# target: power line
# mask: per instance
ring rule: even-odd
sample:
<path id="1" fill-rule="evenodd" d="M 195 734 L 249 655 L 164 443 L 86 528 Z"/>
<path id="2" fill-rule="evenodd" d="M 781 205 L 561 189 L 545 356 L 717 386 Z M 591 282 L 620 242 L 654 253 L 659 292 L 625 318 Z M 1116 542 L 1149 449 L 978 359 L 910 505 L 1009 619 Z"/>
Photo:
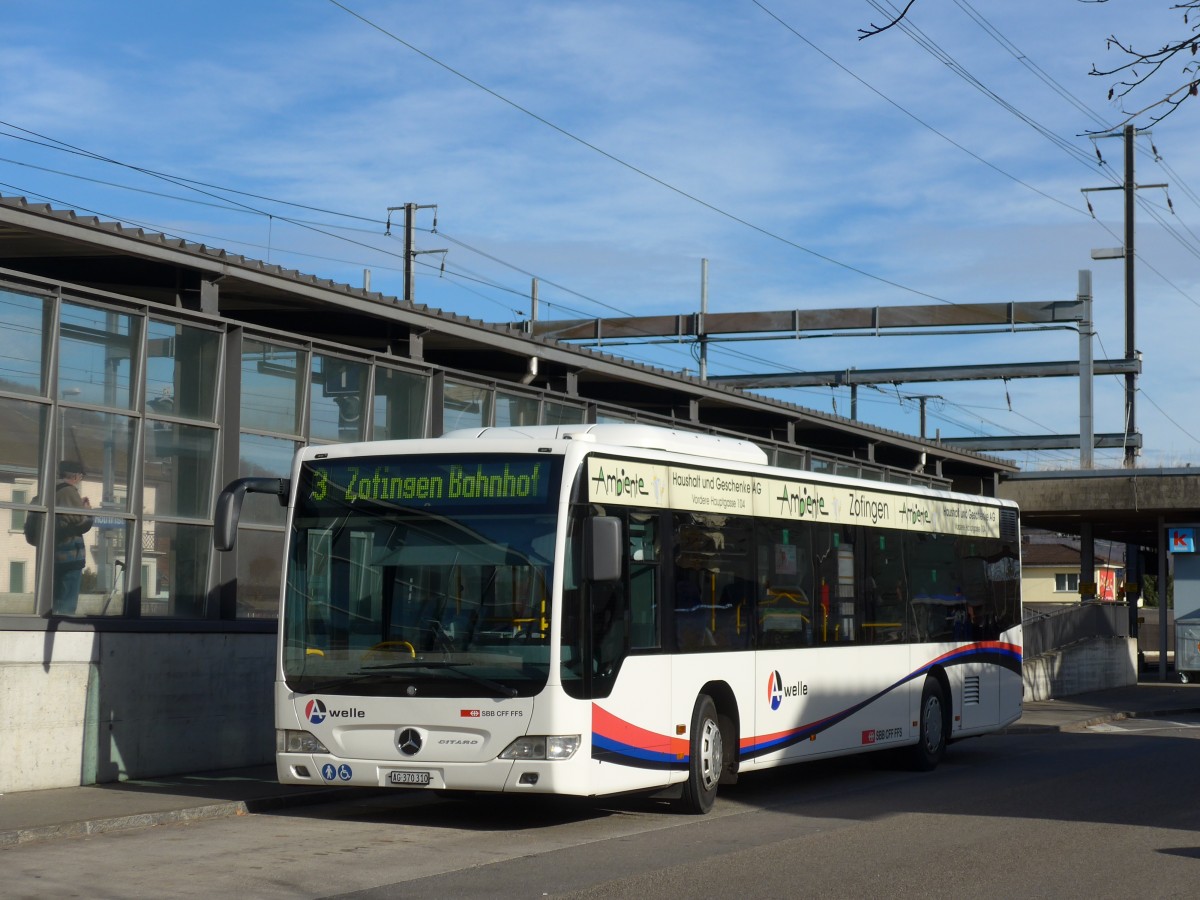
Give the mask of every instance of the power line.
<path id="1" fill-rule="evenodd" d="M 32 137 L 10 134 L 4 136 L 63 152 L 69 153 L 130 170 L 182 186 L 205 188 L 315 212 L 319 212 L 381 225 L 379 219 L 339 212 L 325 208 L 278 199 L 263 195 L 217 185 L 183 176 L 163 172 L 114 159 L 8 122 L 0 119 L 0 125 L 23 133 Z M 245 209 L 255 211 L 250 206 Z"/>
<path id="2" fill-rule="evenodd" d="M 315 211 L 343 218 L 371 223 L 382 229 L 381 220 L 295 202 L 221 186 L 116 160 L 0 120 L 0 124 L 35 136 L 41 140 L 10 134 L 5 136 L 149 175 L 181 186 L 198 185 L 211 190 L 241 195 L 276 204 Z M 0 162 L 6 162 L 40 171 L 115 188 L 232 212 L 270 218 L 278 218 L 291 224 L 343 230 L 360 230 L 368 234 L 367 229 L 352 229 L 347 226 L 285 217 L 242 204 L 231 205 L 149 190 L 13 160 L 0 158 Z M 631 315 L 628 311 L 577 291 L 494 256 L 440 230 L 439 236 L 469 251 L 522 274 L 538 278 L 540 283 L 551 286 L 605 309 L 625 315 Z M 359 243 L 363 247 L 394 256 L 400 254 Z M 344 261 L 312 254 L 298 253 L 303 256 L 340 262 Z M 230 241 L 258 247 L 264 246 L 238 241 Z M 519 295 L 516 290 L 493 286 Z M 335 239 L 342 239 L 339 235 L 325 234 Z M 97 215 L 108 215 L 87 209 Z M 573 310 L 580 315 L 587 315 L 581 311 Z"/>
<path id="3" fill-rule="evenodd" d="M 1018 48 L 966 0 L 953 0 L 957 5 L 991 37 L 1023 66 L 1048 87 L 1075 108 L 1102 128 L 1107 128 L 1107 123 L 1083 102 L 1055 79 Z"/>
<path id="4" fill-rule="evenodd" d="M 914 24 L 905 19 L 898 23 L 898 27 L 920 47 L 948 68 L 964 81 L 1058 147 L 1077 161 L 1091 168 L 1093 164 L 1088 154 L 1017 108 L 987 86 Z M 883 13 L 888 14 L 884 6 L 875 0 L 867 0 L 870 4 Z"/>
<path id="5" fill-rule="evenodd" d="M 966 0 L 953 1 L 978 25 L 1021 64 L 1058 95 L 1102 128 L 1108 127 L 1105 120 L 1084 102 L 1057 81 L 1018 48 Z M 1199 206 L 1200 200 L 1186 183 L 1163 162 L 1153 144 L 1150 152 L 1139 146 L 1138 150 L 1160 164 Z M 1191 246 L 1157 215 L 1157 221 L 1190 252 L 1200 257 L 1200 251 Z M 1196 242 L 1200 243 L 1200 239 L 1176 216 L 1181 225 Z M 1101 156 L 1101 166 L 1108 170 L 1108 166 Z M 1138 197 L 1138 203 L 1149 204 L 1145 199 Z M 1116 177 L 1116 173 L 1112 171 L 1111 176 Z"/>
<path id="6" fill-rule="evenodd" d="M 1015 176 L 980 156 L 930 124 L 869 83 L 818 46 L 758 0 L 751 1 L 770 17 L 821 56 L 889 104 L 937 136 L 961 151 L 1004 177 L 1053 202 L 1076 212 L 1083 212 L 1079 208 L 1049 194 Z"/>
<path id="7" fill-rule="evenodd" d="M 942 303 L 954 305 L 953 301 L 907 286 L 828 256 L 741 217 L 680 188 L 607 151 L 499 93 L 419 48 L 337 0 L 328 1 L 376 31 L 494 98 L 597 154 L 675 194 L 759 234 L 828 263 L 899 290 Z"/>

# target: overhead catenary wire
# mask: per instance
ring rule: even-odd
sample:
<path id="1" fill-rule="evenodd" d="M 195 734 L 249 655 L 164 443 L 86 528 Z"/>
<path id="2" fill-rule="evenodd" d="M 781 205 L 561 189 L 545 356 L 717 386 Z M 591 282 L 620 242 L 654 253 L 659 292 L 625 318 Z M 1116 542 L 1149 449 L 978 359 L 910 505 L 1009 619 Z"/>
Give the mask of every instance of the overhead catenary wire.
<path id="1" fill-rule="evenodd" d="M 486 290 L 501 290 L 509 292 L 512 296 L 524 296 L 523 292 L 518 291 L 507 288 L 495 283 L 491 283 L 486 285 Z M 502 301 L 485 298 L 503 308 L 508 308 Z M 279 244 L 275 243 L 275 247 L 278 252 Z M 310 254 L 310 258 L 320 258 Z M 593 302 L 594 298 L 589 298 L 589 302 Z M 570 307 L 563 306 L 562 308 L 566 309 Z M 265 214 L 270 216 L 270 212 Z M 373 220 L 367 219 L 367 221 L 375 221 Z M 469 270 L 464 270 L 464 272 L 469 272 Z M 483 294 L 478 294 L 478 296 L 483 296 Z"/>
<path id="2" fill-rule="evenodd" d="M 883 92 L 878 89 L 819 47 L 798 30 L 758 0 L 750 0 L 770 17 L 821 56 L 873 93 L 923 127 L 972 158 L 1001 175 L 1052 202 L 1080 213 L 1079 208 L 1047 193 L 1012 174 L 971 150 L 927 122 Z"/>
<path id="3" fill-rule="evenodd" d="M 505 96 L 419 48 L 338 0 L 327 1 L 376 31 L 446 71 L 532 119 L 633 173 L 654 183 L 667 190 L 716 214 L 766 237 L 835 266 L 902 291 L 942 303 L 953 305 L 953 301 L 876 274 L 813 249 L 701 198 L 600 147 Z"/>

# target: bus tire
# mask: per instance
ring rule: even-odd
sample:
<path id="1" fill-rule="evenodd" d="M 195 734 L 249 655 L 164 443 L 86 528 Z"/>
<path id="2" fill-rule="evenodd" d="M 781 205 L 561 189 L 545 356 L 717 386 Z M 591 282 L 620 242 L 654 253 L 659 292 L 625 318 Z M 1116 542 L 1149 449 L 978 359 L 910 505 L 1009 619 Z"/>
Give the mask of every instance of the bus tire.
<path id="1" fill-rule="evenodd" d="M 918 771 L 931 771 L 936 767 L 944 756 L 947 744 L 947 724 L 945 691 L 940 681 L 935 676 L 927 676 L 923 687 L 920 705 L 918 742 L 911 748 L 910 759 L 911 767 Z"/>
<path id="2" fill-rule="evenodd" d="M 702 694 L 697 697 L 691 720 L 689 764 L 689 774 L 678 803 L 679 810 L 690 814 L 701 815 L 710 811 L 714 804 L 725 760 L 724 741 L 714 701 L 707 695 Z"/>

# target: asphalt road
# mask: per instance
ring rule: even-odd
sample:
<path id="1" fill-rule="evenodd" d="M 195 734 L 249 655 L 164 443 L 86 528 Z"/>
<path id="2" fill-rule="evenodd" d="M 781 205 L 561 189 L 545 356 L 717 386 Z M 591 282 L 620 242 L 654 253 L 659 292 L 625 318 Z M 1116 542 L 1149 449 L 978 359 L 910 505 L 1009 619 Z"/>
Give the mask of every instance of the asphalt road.
<path id="1" fill-rule="evenodd" d="M 1200 794 L 1194 778 L 1200 746 L 1200 715 L 1167 719 L 1127 719 L 1077 733 L 1008 733 L 955 744 L 937 772 L 919 775 L 863 756 L 751 775 L 719 796 L 716 809 L 707 817 L 680 816 L 643 797 L 602 804 L 405 793 L 259 815 L 209 820 L 0 848 L 1 891 L 6 898 L 321 897 L 432 898 L 863 897 L 982 898 L 1192 896 L 1200 876 Z"/>

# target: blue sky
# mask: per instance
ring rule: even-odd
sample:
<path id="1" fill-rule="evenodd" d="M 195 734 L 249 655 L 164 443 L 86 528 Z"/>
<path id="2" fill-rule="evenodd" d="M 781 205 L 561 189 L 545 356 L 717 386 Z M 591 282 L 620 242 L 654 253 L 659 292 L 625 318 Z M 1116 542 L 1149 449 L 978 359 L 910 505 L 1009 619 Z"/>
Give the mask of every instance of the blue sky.
<path id="1" fill-rule="evenodd" d="M 1109 34 L 1151 49 L 1186 28 L 1167 0 L 918 0 L 910 16 L 913 34 L 897 28 L 862 42 L 856 31 L 887 16 L 871 2 L 817 3 L 789 0 L 440 3 L 310 0 L 186 3 L 0 2 L 7 40 L 0 70 L 0 193 L 42 200 L 358 285 L 369 268 L 374 290 L 402 293 L 402 218 L 384 235 L 388 206 L 437 204 L 417 214 L 417 249 L 450 251 L 418 257 L 417 301 L 492 322 L 527 318 L 531 278 L 538 277 L 542 318 L 692 312 L 699 306 L 701 259 L 708 259 L 710 311 L 1072 299 L 1079 269 L 1093 270 L 1099 360 L 1124 355 L 1123 265 L 1090 259 L 1090 250 L 1121 244 L 1123 206 L 1117 190 L 1091 194 L 1094 219 L 1080 190 L 1121 181 L 1122 142 L 1085 137 L 1125 118 L 1105 97 L 1112 82 L 1087 72 L 1121 62 Z M 1136 182 L 1171 186 L 1138 191 L 1138 346 L 1145 356 L 1137 413 L 1146 466 L 1200 464 L 1200 427 L 1191 390 L 1200 293 L 1200 99 L 1139 137 Z M 1078 335 L 1058 329 L 1040 334 L 832 337 L 715 344 L 709 354 L 709 374 L 1077 359 Z M 919 429 L 916 395 L 927 395 L 928 432 L 948 437 L 1078 431 L 1078 382 L 1057 380 L 899 385 L 858 391 L 860 419 L 912 434 Z M 1123 431 L 1123 381 L 1111 376 L 1096 381 L 1096 431 Z M 607 347 L 666 369 L 697 371 L 688 345 Z M 773 393 L 802 406 L 849 415 L 847 391 L 813 387 Z M 1022 467 L 1073 467 L 1078 451 L 1010 453 Z M 1140 108 L 1176 86 L 1169 75 L 1130 102 Z M 1119 466 L 1120 451 L 1099 451 L 1098 465 Z"/>

